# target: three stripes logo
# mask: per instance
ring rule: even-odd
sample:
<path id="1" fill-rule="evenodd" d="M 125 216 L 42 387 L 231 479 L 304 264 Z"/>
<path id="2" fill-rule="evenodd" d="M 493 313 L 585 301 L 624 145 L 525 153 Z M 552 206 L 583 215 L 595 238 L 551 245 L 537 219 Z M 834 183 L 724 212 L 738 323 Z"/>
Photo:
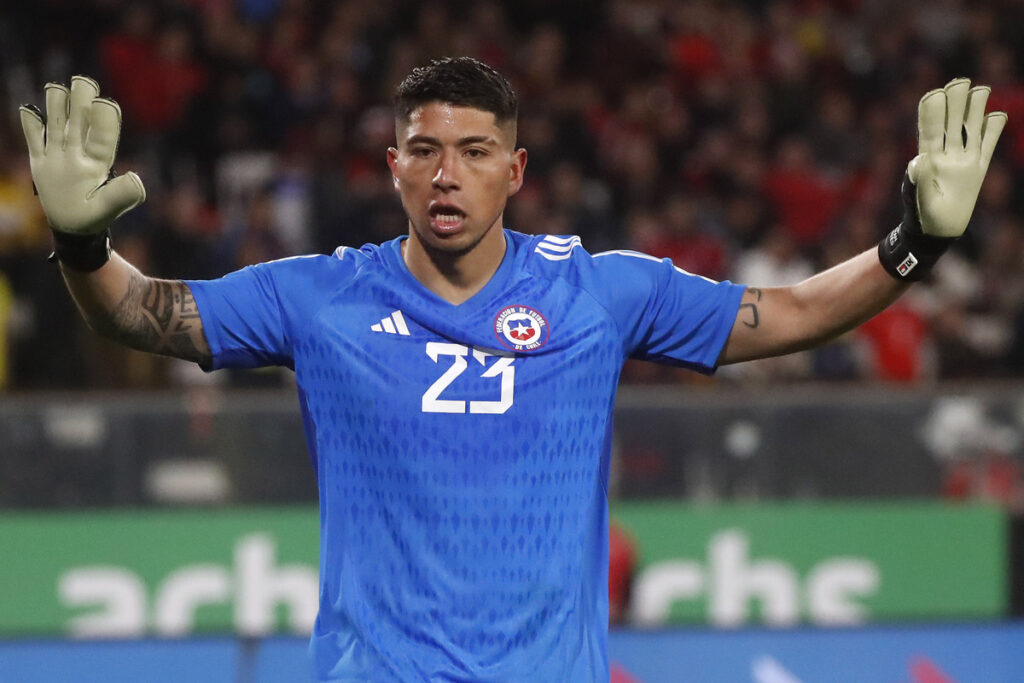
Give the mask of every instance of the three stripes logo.
<path id="1" fill-rule="evenodd" d="M 572 250 L 578 246 L 582 246 L 580 238 L 576 236 L 563 237 L 548 235 L 541 240 L 537 245 L 534 251 L 539 254 L 547 260 L 558 261 L 570 258 Z"/>
<path id="2" fill-rule="evenodd" d="M 403 315 L 400 310 L 396 310 L 389 315 L 385 317 L 378 323 L 371 325 L 371 330 L 375 332 L 382 332 L 388 334 L 396 334 L 404 336 L 411 336 Z"/>

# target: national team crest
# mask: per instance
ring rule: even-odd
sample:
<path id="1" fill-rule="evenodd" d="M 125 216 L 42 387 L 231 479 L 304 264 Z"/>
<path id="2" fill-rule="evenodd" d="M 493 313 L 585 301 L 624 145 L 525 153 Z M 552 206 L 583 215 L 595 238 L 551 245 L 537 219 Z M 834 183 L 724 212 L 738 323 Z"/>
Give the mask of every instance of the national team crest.
<path id="1" fill-rule="evenodd" d="M 529 307 L 517 305 L 507 307 L 501 310 L 495 319 L 495 333 L 502 345 L 515 351 L 529 351 L 540 347 L 548 340 L 549 332 L 549 327 L 546 320 L 540 313 Z"/>

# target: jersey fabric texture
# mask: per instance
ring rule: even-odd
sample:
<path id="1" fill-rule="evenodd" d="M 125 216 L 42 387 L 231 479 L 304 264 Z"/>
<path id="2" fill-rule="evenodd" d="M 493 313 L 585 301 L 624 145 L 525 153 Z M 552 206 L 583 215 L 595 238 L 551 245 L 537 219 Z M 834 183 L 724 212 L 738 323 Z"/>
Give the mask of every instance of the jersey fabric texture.
<path id="1" fill-rule="evenodd" d="M 317 475 L 321 523 L 319 612 L 310 644 L 315 675 L 322 681 L 606 681 L 608 529 L 607 483 L 614 397 L 622 363 L 630 356 L 712 372 L 734 321 L 744 287 L 691 275 L 662 260 L 634 252 L 586 253 L 577 237 L 533 236 L 505 230 L 506 253 L 499 268 L 482 290 L 461 305 L 452 305 L 427 290 L 409 272 L 400 253 L 403 237 L 383 244 L 258 264 L 213 281 L 190 281 L 216 368 L 282 365 L 294 368 L 309 449 Z"/>

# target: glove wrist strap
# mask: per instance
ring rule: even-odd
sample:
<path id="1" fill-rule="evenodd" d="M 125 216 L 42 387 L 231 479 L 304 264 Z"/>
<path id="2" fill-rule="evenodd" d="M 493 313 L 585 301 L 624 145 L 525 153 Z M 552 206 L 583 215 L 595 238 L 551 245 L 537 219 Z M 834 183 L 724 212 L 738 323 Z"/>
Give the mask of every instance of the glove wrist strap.
<path id="1" fill-rule="evenodd" d="M 881 264 L 892 277 L 902 282 L 916 282 L 925 278 L 942 255 L 954 240 L 932 237 L 922 234 L 914 234 L 901 223 L 879 242 L 878 253 Z"/>
<path id="2" fill-rule="evenodd" d="M 100 268 L 109 261 L 111 253 L 110 239 L 111 235 L 110 229 L 99 233 L 87 235 L 78 235 L 53 231 L 54 243 L 54 249 L 47 260 L 51 262 L 59 262 L 70 269 L 83 272 L 92 272 Z"/>
<path id="3" fill-rule="evenodd" d="M 900 282 L 914 282 L 924 279 L 941 256 L 955 240 L 930 236 L 924 233 L 921 226 L 916 203 L 916 188 L 909 178 L 909 174 L 905 173 L 901 186 L 901 197 L 904 207 L 904 214 L 902 222 L 879 242 L 878 249 L 879 260 L 889 274 Z"/>

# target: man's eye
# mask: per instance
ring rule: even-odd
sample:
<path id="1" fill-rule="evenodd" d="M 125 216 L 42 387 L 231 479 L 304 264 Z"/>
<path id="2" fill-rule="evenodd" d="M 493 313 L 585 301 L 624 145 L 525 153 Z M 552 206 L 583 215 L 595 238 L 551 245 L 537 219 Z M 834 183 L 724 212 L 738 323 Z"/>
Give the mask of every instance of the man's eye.
<path id="1" fill-rule="evenodd" d="M 429 148 L 416 148 L 412 150 L 411 154 L 416 157 L 428 157 L 433 154 L 433 150 Z"/>
<path id="2" fill-rule="evenodd" d="M 474 158 L 480 158 L 486 156 L 486 152 L 483 150 L 475 148 L 469 148 L 465 153 L 467 157 Z"/>

